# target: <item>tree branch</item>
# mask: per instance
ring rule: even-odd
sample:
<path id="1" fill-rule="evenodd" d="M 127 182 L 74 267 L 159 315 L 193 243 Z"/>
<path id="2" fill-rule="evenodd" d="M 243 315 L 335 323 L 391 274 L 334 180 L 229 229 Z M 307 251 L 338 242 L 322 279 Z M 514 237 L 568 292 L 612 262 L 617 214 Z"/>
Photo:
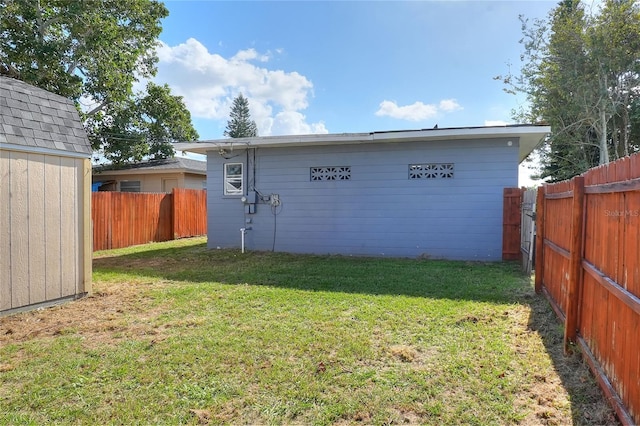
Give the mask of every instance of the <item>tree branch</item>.
<path id="1" fill-rule="evenodd" d="M 97 106 L 85 114 L 88 116 L 92 116 L 104 109 L 104 107 L 108 105 L 108 101 L 105 100 L 102 102 Z"/>
<path id="2" fill-rule="evenodd" d="M 67 74 L 73 75 L 77 67 L 79 61 L 77 59 L 70 63 L 66 70 Z"/>

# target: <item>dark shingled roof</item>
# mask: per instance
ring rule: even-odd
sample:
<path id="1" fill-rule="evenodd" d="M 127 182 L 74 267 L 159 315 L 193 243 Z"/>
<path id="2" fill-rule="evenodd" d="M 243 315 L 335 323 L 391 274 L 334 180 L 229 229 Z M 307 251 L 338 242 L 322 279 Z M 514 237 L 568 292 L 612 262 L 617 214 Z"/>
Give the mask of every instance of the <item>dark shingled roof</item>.
<path id="1" fill-rule="evenodd" d="M 115 166 L 110 164 L 93 167 L 93 172 L 98 173 L 110 171 L 133 170 L 184 170 L 187 172 L 206 173 L 206 162 L 182 157 L 175 157 L 173 158 L 145 161 L 137 163 Z"/>
<path id="2" fill-rule="evenodd" d="M 92 150 L 78 113 L 72 101 L 63 97 L 12 78 L 0 76 L 0 143 L 43 148 L 80 154 L 86 154 L 87 158 L 92 155 Z"/>

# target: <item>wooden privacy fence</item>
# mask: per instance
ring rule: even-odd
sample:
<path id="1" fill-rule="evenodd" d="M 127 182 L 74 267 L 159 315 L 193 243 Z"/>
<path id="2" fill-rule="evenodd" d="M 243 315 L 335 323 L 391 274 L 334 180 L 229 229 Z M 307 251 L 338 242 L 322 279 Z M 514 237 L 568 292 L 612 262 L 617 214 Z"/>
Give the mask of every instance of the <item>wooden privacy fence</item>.
<path id="1" fill-rule="evenodd" d="M 175 239 L 203 235 L 207 233 L 207 218 L 206 195 L 206 190 L 174 189 L 172 194 L 173 196 L 173 238 Z"/>
<path id="2" fill-rule="evenodd" d="M 520 249 L 521 243 L 521 208 L 523 192 L 524 190 L 520 188 L 504 188 L 503 195 L 503 223 L 502 260 L 517 260 L 521 259 L 521 253 Z"/>
<path id="3" fill-rule="evenodd" d="M 172 193 L 144 193 L 92 192 L 93 251 L 119 248 L 156 241 L 164 241 L 180 238 L 207 234 L 206 190 L 174 189 Z"/>
<path id="4" fill-rule="evenodd" d="M 543 186 L 537 192 L 537 234 L 535 274 L 536 291 L 544 292 L 559 317 L 565 324 L 565 350 L 572 341 L 579 346 L 623 424 L 640 424 L 640 295 L 640 155 L 635 155 L 591 170 L 571 180 Z"/>
<path id="5" fill-rule="evenodd" d="M 535 225 L 536 205 L 537 189 L 529 189 L 523 191 L 521 210 L 521 227 L 520 250 L 522 254 L 522 269 L 527 274 L 531 274 L 534 260 L 535 234 Z"/>
<path id="6" fill-rule="evenodd" d="M 504 188 L 503 195 L 503 209 L 502 260 L 521 260 L 523 269 L 527 273 L 531 272 L 533 260 L 533 250 L 534 222 L 536 195 L 536 189 L 529 190 L 522 188 Z"/>

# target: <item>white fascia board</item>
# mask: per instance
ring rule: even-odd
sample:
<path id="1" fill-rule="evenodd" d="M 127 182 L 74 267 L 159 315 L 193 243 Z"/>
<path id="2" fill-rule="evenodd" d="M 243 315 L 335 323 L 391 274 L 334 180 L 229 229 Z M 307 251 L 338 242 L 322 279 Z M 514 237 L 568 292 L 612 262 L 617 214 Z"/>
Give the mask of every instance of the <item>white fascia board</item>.
<path id="1" fill-rule="evenodd" d="M 205 154 L 210 151 L 218 151 L 222 149 L 260 147 L 312 146 L 342 144 L 368 143 L 374 141 L 371 133 L 345 133 L 343 134 L 323 134 L 301 135 L 276 136 L 211 140 L 189 143 L 174 143 L 174 149 L 201 154 Z"/>
<path id="2" fill-rule="evenodd" d="M 519 161 L 524 160 L 531 152 L 550 132 L 550 126 L 533 126 L 504 126 L 486 127 L 433 129 L 410 131 L 392 131 L 365 133 L 322 134 L 280 136 L 211 140 L 192 143 L 178 143 L 173 146 L 178 150 L 202 154 L 223 149 L 254 147 L 316 146 L 323 145 L 375 143 L 399 143 L 403 142 L 478 139 L 505 138 L 519 138 Z"/>

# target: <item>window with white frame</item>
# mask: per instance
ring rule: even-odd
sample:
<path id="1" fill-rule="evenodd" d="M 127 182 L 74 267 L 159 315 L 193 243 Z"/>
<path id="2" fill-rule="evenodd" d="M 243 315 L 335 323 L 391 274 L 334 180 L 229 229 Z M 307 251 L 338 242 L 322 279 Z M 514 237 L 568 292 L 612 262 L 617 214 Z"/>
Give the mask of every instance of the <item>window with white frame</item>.
<path id="1" fill-rule="evenodd" d="M 243 163 L 224 163 L 224 195 L 243 195 Z"/>
<path id="2" fill-rule="evenodd" d="M 409 164 L 409 179 L 450 179 L 454 177 L 454 164 L 450 163 L 431 163 L 427 164 Z"/>

